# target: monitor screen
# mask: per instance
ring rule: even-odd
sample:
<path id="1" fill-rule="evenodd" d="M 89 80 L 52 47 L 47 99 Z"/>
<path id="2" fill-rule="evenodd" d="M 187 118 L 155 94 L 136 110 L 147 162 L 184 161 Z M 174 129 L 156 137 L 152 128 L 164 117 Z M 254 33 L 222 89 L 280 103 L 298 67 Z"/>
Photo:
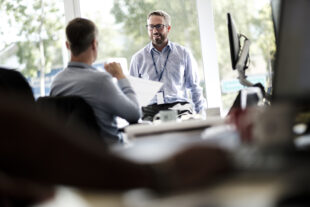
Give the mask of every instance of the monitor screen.
<path id="1" fill-rule="evenodd" d="M 231 58 L 232 68 L 235 69 L 237 64 L 240 47 L 239 36 L 235 26 L 235 24 L 232 18 L 230 13 L 227 13 L 227 17 L 228 31 L 229 41 Z"/>
<path id="2" fill-rule="evenodd" d="M 232 68 L 236 69 L 240 72 L 244 73 L 244 72 L 248 67 L 249 54 L 250 40 L 244 35 L 237 32 L 233 19 L 230 13 L 227 13 L 228 32 L 230 49 Z M 245 74 L 241 74 L 242 77 L 239 78 L 244 79 L 246 78 Z M 247 84 L 244 85 L 248 85 L 248 82 Z"/>
<path id="3" fill-rule="evenodd" d="M 281 5 L 279 30 L 279 34 L 277 44 L 277 52 L 273 84 L 273 101 L 293 101 L 296 103 L 310 103 L 310 28 L 309 24 L 310 16 L 310 0 L 282 0 Z"/>

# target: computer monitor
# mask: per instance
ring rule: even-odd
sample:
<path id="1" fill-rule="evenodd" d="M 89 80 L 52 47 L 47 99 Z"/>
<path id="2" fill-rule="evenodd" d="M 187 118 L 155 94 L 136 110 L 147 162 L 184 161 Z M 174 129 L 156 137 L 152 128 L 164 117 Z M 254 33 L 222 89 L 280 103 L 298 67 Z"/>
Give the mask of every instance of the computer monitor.
<path id="1" fill-rule="evenodd" d="M 235 24 L 233 19 L 230 13 L 227 13 L 228 34 L 229 38 L 230 51 L 232 67 L 233 69 L 238 71 L 238 78 L 241 84 L 245 86 L 252 86 L 253 84 L 247 80 L 246 79 L 245 71 L 248 67 L 249 61 L 249 56 L 250 40 L 245 36 L 237 32 Z M 243 38 L 243 43 L 242 41 Z"/>
<path id="2" fill-rule="evenodd" d="M 272 17 L 273 21 L 275 36 L 277 40 L 278 38 L 280 19 L 281 5 L 281 0 L 271 0 Z"/>
<path id="3" fill-rule="evenodd" d="M 227 13 L 227 17 L 228 31 L 230 47 L 231 60 L 232 68 L 235 69 L 236 69 L 236 66 L 239 56 L 240 47 L 239 36 L 238 32 L 236 30 L 235 24 L 230 14 L 231 13 Z"/>
<path id="4" fill-rule="evenodd" d="M 273 84 L 273 101 L 287 101 L 309 106 L 310 102 L 310 29 L 309 25 L 310 13 L 310 0 L 282 0 L 281 5 L 279 30 L 279 34 L 277 44 L 277 50 Z"/>

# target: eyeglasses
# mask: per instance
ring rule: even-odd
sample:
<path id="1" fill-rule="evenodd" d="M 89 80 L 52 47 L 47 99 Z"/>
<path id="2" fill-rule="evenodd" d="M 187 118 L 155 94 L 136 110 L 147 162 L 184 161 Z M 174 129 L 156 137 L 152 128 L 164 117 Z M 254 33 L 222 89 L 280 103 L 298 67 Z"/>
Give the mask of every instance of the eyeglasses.
<path id="1" fill-rule="evenodd" d="M 159 31 L 163 30 L 163 28 L 167 25 L 161 24 L 154 25 L 148 24 L 150 25 L 146 25 L 147 29 L 151 31 L 155 28 L 157 28 L 155 29 Z"/>

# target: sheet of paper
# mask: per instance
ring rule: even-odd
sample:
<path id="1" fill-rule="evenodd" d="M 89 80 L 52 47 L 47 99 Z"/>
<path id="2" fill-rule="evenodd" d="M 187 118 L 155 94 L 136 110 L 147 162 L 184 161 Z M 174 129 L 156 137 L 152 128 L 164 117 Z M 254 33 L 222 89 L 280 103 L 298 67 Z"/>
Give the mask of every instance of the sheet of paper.
<path id="1" fill-rule="evenodd" d="M 160 82 L 159 82 L 142 79 L 131 76 L 127 76 L 127 77 L 129 80 L 131 85 L 135 91 L 137 95 L 137 96 L 140 106 L 144 106 L 148 105 L 151 100 L 156 94 L 162 86 L 164 84 Z"/>

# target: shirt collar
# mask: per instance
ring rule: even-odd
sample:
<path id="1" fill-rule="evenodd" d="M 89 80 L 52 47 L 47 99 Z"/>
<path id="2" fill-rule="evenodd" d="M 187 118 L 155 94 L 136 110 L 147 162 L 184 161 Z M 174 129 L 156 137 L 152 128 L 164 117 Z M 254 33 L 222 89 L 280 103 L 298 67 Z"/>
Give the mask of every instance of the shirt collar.
<path id="1" fill-rule="evenodd" d="M 157 51 L 157 50 L 153 45 L 151 41 L 149 44 L 149 45 L 148 49 L 150 53 L 152 50 Z M 173 47 L 172 48 L 172 43 L 169 39 L 168 42 L 168 44 L 166 46 L 163 50 L 163 51 L 166 50 L 167 46 L 171 51 Z"/>
<path id="2" fill-rule="evenodd" d="M 73 61 L 68 63 L 68 68 L 86 68 L 84 69 L 89 68 L 96 69 L 94 67 L 85 63 L 79 62 L 75 62 Z"/>

